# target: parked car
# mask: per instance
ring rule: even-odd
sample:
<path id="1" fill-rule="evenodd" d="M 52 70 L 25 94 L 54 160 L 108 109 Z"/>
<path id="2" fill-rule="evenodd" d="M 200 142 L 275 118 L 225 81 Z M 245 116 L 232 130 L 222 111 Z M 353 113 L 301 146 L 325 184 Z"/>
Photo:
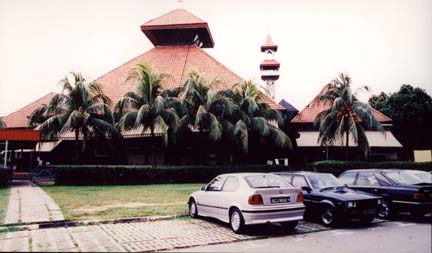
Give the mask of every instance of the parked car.
<path id="1" fill-rule="evenodd" d="M 421 181 L 419 182 L 425 183 L 432 184 L 432 174 L 429 172 L 418 170 L 403 170 L 407 173 L 413 176 L 418 178 Z"/>
<path id="2" fill-rule="evenodd" d="M 338 182 L 338 180 L 334 175 L 327 173 L 303 172 L 280 172 L 274 173 L 283 177 L 295 186 L 300 187 L 304 190 L 304 204 L 306 207 L 305 217 L 318 217 L 324 225 L 331 226 L 348 220 L 357 219 L 364 223 L 370 223 L 378 212 L 382 202 L 382 198 L 378 196 L 349 189 Z"/>
<path id="3" fill-rule="evenodd" d="M 378 214 L 380 218 L 388 218 L 392 213 L 399 212 L 409 212 L 413 215 L 422 217 L 426 214 L 431 212 L 432 208 L 432 185 L 422 182 L 417 178 L 403 170 L 391 169 L 360 169 L 358 170 L 349 170 L 342 173 L 339 177 L 342 183 L 346 184 L 351 188 L 379 195 L 383 197 L 383 205 L 385 208 Z"/>
<path id="4" fill-rule="evenodd" d="M 200 216 L 213 217 L 229 224 L 235 233 L 241 233 L 247 225 L 255 224 L 278 223 L 287 229 L 294 229 L 297 225 L 298 221 L 303 219 L 305 208 L 303 204 L 303 194 L 300 188 L 295 188 L 280 176 L 266 173 L 235 173 L 231 174 L 223 174 L 218 176 L 212 180 L 205 186 L 201 187 L 200 191 L 193 192 L 188 199 L 189 213 L 192 218 Z"/>

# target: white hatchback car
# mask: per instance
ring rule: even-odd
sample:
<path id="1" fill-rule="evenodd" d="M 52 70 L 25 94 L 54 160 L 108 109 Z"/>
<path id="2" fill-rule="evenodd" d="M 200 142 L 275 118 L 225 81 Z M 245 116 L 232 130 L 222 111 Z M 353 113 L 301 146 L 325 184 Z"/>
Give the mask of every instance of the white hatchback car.
<path id="1" fill-rule="evenodd" d="M 200 216 L 213 217 L 230 224 L 233 231 L 240 234 L 246 225 L 270 223 L 279 223 L 288 229 L 294 229 L 299 221 L 303 219 L 305 208 L 303 204 L 303 194 L 300 188 L 294 187 L 281 177 L 277 175 L 265 173 L 233 173 L 219 175 L 208 184 L 202 187 L 200 191 L 193 192 L 190 196 L 188 201 L 189 209 L 189 215 L 193 218 Z"/>

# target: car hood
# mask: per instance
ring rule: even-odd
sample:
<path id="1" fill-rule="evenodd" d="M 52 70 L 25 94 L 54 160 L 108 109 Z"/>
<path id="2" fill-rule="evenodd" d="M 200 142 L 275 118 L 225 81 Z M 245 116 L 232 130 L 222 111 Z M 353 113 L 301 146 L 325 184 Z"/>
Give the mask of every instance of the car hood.
<path id="1" fill-rule="evenodd" d="M 353 190 L 346 188 L 342 190 L 328 190 L 320 192 L 319 191 L 313 192 L 317 195 L 319 195 L 325 197 L 329 197 L 337 199 L 349 201 L 354 200 L 355 200 L 377 199 L 381 197 L 375 195 L 363 192 Z"/>

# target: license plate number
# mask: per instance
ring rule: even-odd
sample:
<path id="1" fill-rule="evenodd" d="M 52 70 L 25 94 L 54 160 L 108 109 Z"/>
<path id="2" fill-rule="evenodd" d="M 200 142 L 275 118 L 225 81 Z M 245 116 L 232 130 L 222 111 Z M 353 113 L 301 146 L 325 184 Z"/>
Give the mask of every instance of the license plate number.
<path id="1" fill-rule="evenodd" d="M 289 203 L 290 201 L 290 197 L 279 197 L 275 198 L 271 198 L 271 202 L 272 204 L 281 203 Z"/>

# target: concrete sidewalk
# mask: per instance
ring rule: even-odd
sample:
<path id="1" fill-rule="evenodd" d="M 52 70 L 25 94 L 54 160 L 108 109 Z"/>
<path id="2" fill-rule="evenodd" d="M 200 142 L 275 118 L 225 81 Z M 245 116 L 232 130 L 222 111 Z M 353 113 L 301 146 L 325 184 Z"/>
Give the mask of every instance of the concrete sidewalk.
<path id="1" fill-rule="evenodd" d="M 260 229 L 260 231 L 244 235 L 238 235 L 232 232 L 228 226 L 216 221 L 199 219 L 188 219 L 182 219 L 148 222 L 127 223 L 115 224 L 106 224 L 61 228 L 38 229 L 27 231 L 0 233 L 0 251 L 41 252 L 79 252 L 137 252 L 167 250 L 240 241 L 255 239 L 287 234 L 278 230 L 275 232 L 268 232 L 268 229 Z M 304 233 L 320 231 L 326 229 L 317 224 L 301 222 L 296 229 L 298 233 Z"/>
<path id="2" fill-rule="evenodd" d="M 51 197 L 44 192 L 40 187 L 33 185 L 29 180 L 14 180 L 11 186 L 10 192 L 9 203 L 5 220 L 5 224 L 23 223 L 40 222 L 57 221 L 64 220 L 64 217 L 57 204 L 53 201 Z"/>

